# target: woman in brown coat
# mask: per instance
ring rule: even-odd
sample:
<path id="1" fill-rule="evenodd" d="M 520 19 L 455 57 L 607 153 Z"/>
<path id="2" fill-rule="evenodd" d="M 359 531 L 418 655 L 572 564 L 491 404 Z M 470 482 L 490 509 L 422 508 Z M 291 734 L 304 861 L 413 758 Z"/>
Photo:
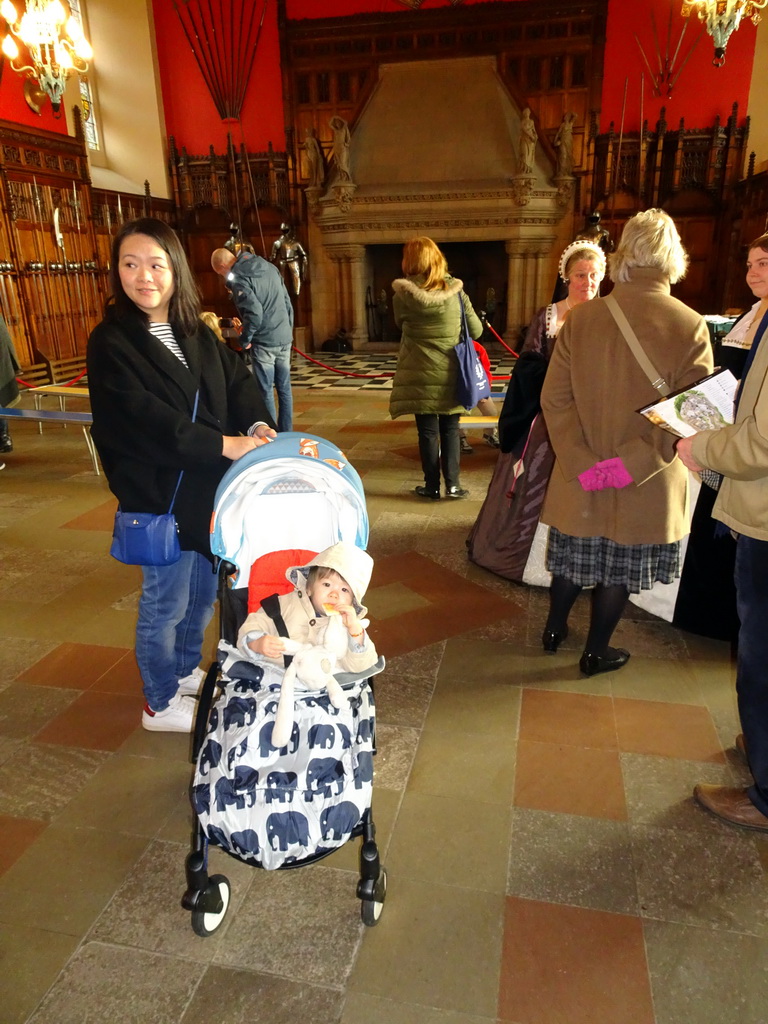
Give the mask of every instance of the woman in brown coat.
<path id="1" fill-rule="evenodd" d="M 607 646 L 631 593 L 650 588 L 655 581 L 670 582 L 679 575 L 679 542 L 688 530 L 687 472 L 675 455 L 675 436 L 650 423 L 636 411 L 659 397 L 628 345 L 605 299 L 596 299 L 575 309 L 563 328 L 550 363 L 542 394 L 542 408 L 556 458 L 541 517 L 551 527 L 546 567 L 553 573 L 549 614 L 542 639 L 544 649 L 554 651 L 567 634 L 567 617 L 582 587 L 594 587 L 590 627 L 579 668 L 587 675 L 618 669 L 629 659 L 629 652 Z M 615 284 L 612 294 L 634 330 L 650 362 L 672 391 L 689 385 L 713 370 L 708 330 L 701 316 L 670 295 L 670 285 L 685 276 L 687 257 L 672 219 L 660 210 L 648 210 L 627 222 L 617 252 L 610 257 L 610 275 Z"/>

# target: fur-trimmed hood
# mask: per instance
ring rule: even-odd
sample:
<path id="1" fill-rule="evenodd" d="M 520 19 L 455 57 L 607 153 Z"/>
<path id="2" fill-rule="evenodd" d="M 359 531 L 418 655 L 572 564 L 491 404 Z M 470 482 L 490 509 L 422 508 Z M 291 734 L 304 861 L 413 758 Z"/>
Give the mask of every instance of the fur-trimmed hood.
<path id="1" fill-rule="evenodd" d="M 423 275 L 419 276 L 393 280 L 392 285 L 393 291 L 400 296 L 409 295 L 422 304 L 428 306 L 434 306 L 443 304 L 449 299 L 460 293 L 463 289 L 463 283 L 460 279 L 449 276 L 445 278 L 446 285 L 444 289 L 425 290 L 422 286 L 425 279 Z"/>

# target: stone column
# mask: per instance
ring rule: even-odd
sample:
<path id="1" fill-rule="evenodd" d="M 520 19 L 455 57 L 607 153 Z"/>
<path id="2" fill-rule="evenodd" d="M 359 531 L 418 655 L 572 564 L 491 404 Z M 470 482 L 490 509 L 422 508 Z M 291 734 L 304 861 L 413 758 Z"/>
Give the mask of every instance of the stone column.
<path id="1" fill-rule="evenodd" d="M 520 329 L 529 323 L 536 311 L 550 300 L 554 282 L 549 283 L 545 279 L 546 260 L 554 240 L 552 236 L 535 238 L 506 240 L 505 247 L 508 258 L 507 320 L 505 341 L 512 346 L 517 342 Z"/>
<path id="2" fill-rule="evenodd" d="M 359 349 L 368 340 L 366 321 L 365 294 L 365 245 L 334 245 L 326 247 L 328 254 L 337 267 L 337 327 L 346 329 L 353 349 Z"/>

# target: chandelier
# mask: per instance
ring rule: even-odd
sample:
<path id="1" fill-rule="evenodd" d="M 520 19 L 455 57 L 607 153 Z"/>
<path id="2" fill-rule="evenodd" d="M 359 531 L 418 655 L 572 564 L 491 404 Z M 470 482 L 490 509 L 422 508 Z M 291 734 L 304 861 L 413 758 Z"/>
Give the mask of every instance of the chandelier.
<path id="1" fill-rule="evenodd" d="M 701 21 L 706 22 L 706 30 L 713 38 L 715 49 L 713 63 L 717 68 L 724 64 L 726 46 L 730 36 L 739 26 L 743 16 L 750 18 L 756 26 L 762 18 L 758 11 L 768 6 L 768 0 L 693 0 L 689 2 L 683 1 L 681 15 L 686 18 L 695 11 Z"/>
<path id="2" fill-rule="evenodd" d="M 36 113 L 40 113 L 40 104 L 49 96 L 55 116 L 60 116 L 60 106 L 67 79 L 74 72 L 84 74 L 93 55 L 92 49 L 85 37 L 79 21 L 61 0 L 28 0 L 20 17 L 12 0 L 3 0 L 0 4 L 0 16 L 6 21 L 8 30 L 1 47 L 3 54 L 10 59 L 13 70 L 29 76 L 24 88 L 26 102 Z"/>

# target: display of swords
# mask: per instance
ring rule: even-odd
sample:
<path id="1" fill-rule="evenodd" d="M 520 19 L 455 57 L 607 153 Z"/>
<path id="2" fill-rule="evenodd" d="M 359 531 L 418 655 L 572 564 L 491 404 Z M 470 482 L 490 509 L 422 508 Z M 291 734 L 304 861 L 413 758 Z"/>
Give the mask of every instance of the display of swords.
<path id="1" fill-rule="evenodd" d="M 16 181 L 9 183 L 19 242 L 18 267 L 9 260 L 0 261 L 0 305 L 6 318 L 13 322 L 12 336 L 23 327 L 22 306 L 25 312 L 35 348 L 51 358 L 62 358 L 83 353 L 90 329 L 101 319 L 104 299 L 103 269 L 99 267 L 90 237 L 82 199 L 74 181 L 71 188 L 41 184 L 33 177 L 32 181 Z M 26 231 L 18 221 L 29 223 Z"/>

